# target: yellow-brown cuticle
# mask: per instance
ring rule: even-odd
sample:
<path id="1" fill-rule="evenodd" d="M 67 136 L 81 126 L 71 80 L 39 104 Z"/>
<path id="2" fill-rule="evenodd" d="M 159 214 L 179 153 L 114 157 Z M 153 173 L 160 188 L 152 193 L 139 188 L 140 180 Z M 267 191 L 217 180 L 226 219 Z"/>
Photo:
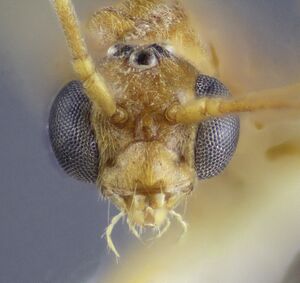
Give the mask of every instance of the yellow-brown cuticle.
<path id="1" fill-rule="evenodd" d="M 172 124 L 176 124 L 176 113 L 181 109 L 181 105 L 177 102 L 174 103 L 165 110 L 165 117 L 167 120 L 168 121 Z"/>
<path id="2" fill-rule="evenodd" d="M 116 111 L 111 118 L 112 123 L 117 124 L 124 124 L 128 119 L 128 114 L 126 110 L 119 106 L 118 106 L 116 110 Z"/>

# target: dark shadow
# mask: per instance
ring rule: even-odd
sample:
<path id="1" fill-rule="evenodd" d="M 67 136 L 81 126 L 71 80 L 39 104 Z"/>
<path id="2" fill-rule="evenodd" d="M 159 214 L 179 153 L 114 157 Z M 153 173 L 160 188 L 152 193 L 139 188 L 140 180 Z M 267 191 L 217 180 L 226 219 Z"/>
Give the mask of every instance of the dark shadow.
<path id="1" fill-rule="evenodd" d="M 300 253 L 298 253 L 295 257 L 294 259 L 290 265 L 282 282 L 283 283 L 299 283 L 300 281 Z"/>

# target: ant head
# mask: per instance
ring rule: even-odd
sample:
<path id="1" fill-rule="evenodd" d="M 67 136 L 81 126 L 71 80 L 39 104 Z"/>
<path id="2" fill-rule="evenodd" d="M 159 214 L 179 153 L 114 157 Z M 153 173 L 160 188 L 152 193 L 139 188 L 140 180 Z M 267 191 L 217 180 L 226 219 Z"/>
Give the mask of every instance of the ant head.
<path id="1" fill-rule="evenodd" d="M 201 74 L 188 62 L 174 55 L 167 49 L 157 44 L 143 45 L 122 45 L 118 44 L 110 48 L 106 57 L 100 61 L 98 68 L 110 89 L 118 109 L 117 115 L 109 117 L 98 107 L 89 103 L 82 85 L 75 81 L 62 90 L 53 106 L 50 118 L 50 136 L 58 159 L 68 173 L 82 180 L 97 182 L 104 196 L 110 198 L 122 211 L 126 212 L 130 221 L 134 224 L 159 226 L 167 219 L 168 211 L 172 211 L 183 197 L 191 192 L 196 175 L 202 179 L 217 175 L 224 169 L 233 154 L 237 143 L 239 127 L 238 117 L 230 116 L 209 119 L 195 125 L 175 123 L 167 119 L 167 110 L 175 104 L 180 105 L 192 101 L 197 97 L 218 96 L 228 96 L 229 92 L 218 80 Z"/>

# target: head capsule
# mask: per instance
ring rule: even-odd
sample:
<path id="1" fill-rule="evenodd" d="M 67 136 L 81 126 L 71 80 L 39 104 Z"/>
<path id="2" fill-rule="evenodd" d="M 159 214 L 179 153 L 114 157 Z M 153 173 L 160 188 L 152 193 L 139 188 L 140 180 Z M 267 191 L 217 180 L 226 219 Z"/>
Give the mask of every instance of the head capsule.
<path id="1" fill-rule="evenodd" d="M 228 96 L 229 92 L 223 84 L 213 78 L 203 75 L 187 61 L 174 55 L 170 49 L 158 43 L 143 45 L 117 44 L 109 48 L 106 56 L 100 61 L 97 67 L 104 78 L 116 102 L 118 111 L 110 118 L 103 114 L 100 109 L 87 101 L 82 85 L 74 81 L 62 90 L 52 107 L 49 123 L 50 136 L 53 148 L 60 163 L 67 173 L 79 179 L 97 183 L 105 197 L 110 198 L 115 205 L 127 215 L 130 225 L 160 227 L 168 221 L 169 214 L 192 190 L 196 176 L 201 179 L 217 175 L 224 169 L 234 153 L 238 139 L 239 121 L 237 117 L 232 115 L 206 120 L 197 125 L 175 124 L 169 121 L 166 115 L 167 110 L 175 104 L 184 104 L 200 96 Z"/>

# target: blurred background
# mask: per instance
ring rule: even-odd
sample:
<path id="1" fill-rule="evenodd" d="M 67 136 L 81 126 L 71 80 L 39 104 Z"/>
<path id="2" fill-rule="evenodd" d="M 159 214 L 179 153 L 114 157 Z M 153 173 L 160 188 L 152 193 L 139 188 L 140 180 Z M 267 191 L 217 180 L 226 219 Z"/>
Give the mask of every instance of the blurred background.
<path id="1" fill-rule="evenodd" d="M 241 135 L 238 149 L 231 163 L 221 176 L 198 183 L 186 206 L 180 209 L 189 225 L 189 232 L 183 243 L 177 244 L 180 228 L 176 221 L 165 236 L 156 242 L 143 245 L 130 234 L 125 224 L 119 224 L 114 231 L 113 239 L 122 257 L 118 265 L 113 255 L 108 253 L 105 240 L 100 238 L 108 222 L 108 203 L 100 198 L 94 186 L 80 183 L 64 175 L 58 166 L 51 151 L 47 134 L 47 122 L 50 105 L 59 89 L 67 82 L 74 78 L 64 37 L 49 1 L 28 1 L 0 0 L 0 88 L 0 175 L 1 179 L 0 202 L 0 282 L 11 283 L 75 283 L 79 282 L 134 283 L 300 283 L 300 277 L 300 114 L 292 111 L 245 114 L 241 116 Z M 244 92 L 280 87 L 300 81 L 300 2 L 296 0 L 278 1 L 242 0 L 202 0 L 183 2 L 192 12 L 191 17 L 201 33 L 216 50 L 219 59 L 221 80 L 232 88 Z M 83 24 L 95 10 L 113 3 L 114 1 L 74 0 L 75 7 Z M 110 215 L 116 214 L 116 210 L 111 206 Z"/>

